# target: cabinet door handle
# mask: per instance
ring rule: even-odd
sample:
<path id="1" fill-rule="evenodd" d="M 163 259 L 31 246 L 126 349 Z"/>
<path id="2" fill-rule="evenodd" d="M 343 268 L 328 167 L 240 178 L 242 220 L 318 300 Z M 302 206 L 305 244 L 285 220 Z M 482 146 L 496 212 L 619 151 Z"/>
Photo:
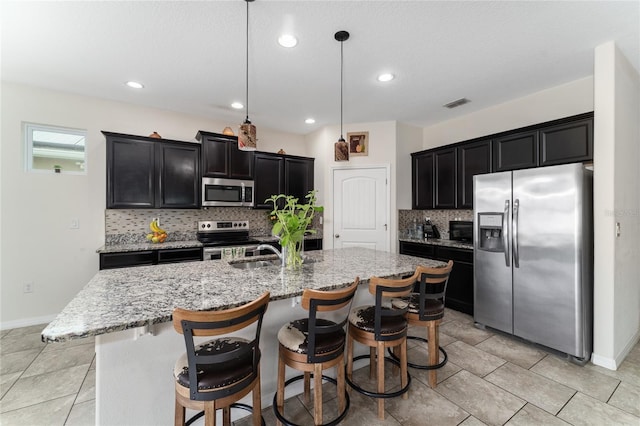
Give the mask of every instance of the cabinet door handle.
<path id="1" fill-rule="evenodd" d="M 341 236 L 339 234 L 335 234 L 335 238 L 339 238 Z"/>

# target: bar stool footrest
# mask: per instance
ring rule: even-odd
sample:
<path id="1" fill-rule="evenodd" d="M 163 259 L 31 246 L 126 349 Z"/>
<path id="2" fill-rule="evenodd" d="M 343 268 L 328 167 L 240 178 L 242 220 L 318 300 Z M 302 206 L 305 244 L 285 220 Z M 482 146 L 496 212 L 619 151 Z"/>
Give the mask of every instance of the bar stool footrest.
<path id="1" fill-rule="evenodd" d="M 345 409 L 333 420 L 319 426 L 335 426 L 339 424 L 346 416 L 350 407 L 350 398 L 348 392 L 345 391 Z M 290 426 L 300 426 L 300 425 L 293 423 L 285 418 L 278 410 L 277 403 L 277 391 L 273 398 L 273 407 L 274 413 L 277 418 L 283 425 Z M 289 379 L 285 381 L 284 387 L 285 387 L 292 383 L 303 379 L 305 375 L 299 375 Z M 323 379 L 336 385 L 337 387 L 337 380 L 327 376 L 323 375 L 322 376 Z M 309 377 L 313 378 L 314 374 L 312 372 Z"/>
<path id="2" fill-rule="evenodd" d="M 229 406 L 231 408 L 238 408 L 252 413 L 253 411 L 253 407 L 249 405 L 240 403 L 234 403 Z M 188 426 L 200 418 L 204 416 L 204 411 L 200 411 L 185 422 L 185 426 Z M 261 424 L 262 426 L 266 426 L 266 424 L 263 416 L 261 416 Z"/>
<path id="3" fill-rule="evenodd" d="M 352 382 L 345 373 L 345 380 L 348 385 L 353 389 L 359 393 L 374 398 L 392 398 L 400 396 L 408 391 L 411 383 L 411 376 L 407 371 L 407 382 L 406 386 L 397 391 L 393 392 L 381 393 L 369 391 Z M 390 362 L 400 368 L 400 361 L 393 358 L 385 357 L 384 360 Z M 361 359 L 370 359 L 369 353 L 364 355 L 358 356 L 353 358 L 354 362 Z"/>
<path id="4" fill-rule="evenodd" d="M 443 355 L 444 359 L 440 363 L 433 365 L 426 365 L 416 364 L 408 362 L 407 365 L 412 368 L 424 370 L 432 370 L 442 368 L 446 364 L 448 360 L 448 356 L 445 350 L 439 345 L 438 349 Z M 416 336 L 407 336 L 407 339 L 418 340 L 423 342 L 428 343 L 428 339 Z M 399 361 L 393 352 L 389 348 L 388 352 L 392 359 Z"/>

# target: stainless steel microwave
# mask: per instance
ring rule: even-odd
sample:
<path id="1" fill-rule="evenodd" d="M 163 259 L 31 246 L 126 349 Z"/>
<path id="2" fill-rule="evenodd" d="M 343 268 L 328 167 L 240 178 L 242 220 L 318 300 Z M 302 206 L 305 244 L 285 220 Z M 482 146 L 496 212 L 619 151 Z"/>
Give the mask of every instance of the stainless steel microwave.
<path id="1" fill-rule="evenodd" d="M 254 207 L 254 182 L 246 180 L 225 179 L 217 178 L 202 178 L 202 207 L 235 206 Z"/>

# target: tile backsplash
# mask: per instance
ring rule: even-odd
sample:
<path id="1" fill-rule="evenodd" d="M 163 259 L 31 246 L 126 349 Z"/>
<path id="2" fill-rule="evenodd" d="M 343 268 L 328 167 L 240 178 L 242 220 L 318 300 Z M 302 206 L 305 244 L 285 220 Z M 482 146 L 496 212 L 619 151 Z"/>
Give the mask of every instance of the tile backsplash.
<path id="1" fill-rule="evenodd" d="M 239 207 L 214 207 L 200 210 L 183 209 L 105 209 L 105 245 L 141 243 L 146 241 L 146 234 L 150 232 L 149 224 L 155 217 L 159 218 L 161 227 L 167 231 L 167 241 L 187 241 L 196 239 L 197 221 L 214 220 L 218 221 L 231 220 L 249 220 L 250 229 L 250 236 L 264 236 L 270 234 L 272 225 L 268 217 L 269 210 L 257 210 Z M 315 215 L 312 228 L 319 230 L 320 236 L 322 227 L 319 221 L 319 215 Z"/>
<path id="2" fill-rule="evenodd" d="M 412 225 L 414 218 L 420 223 L 425 222 L 425 218 L 430 218 L 431 222 L 436 225 L 441 235 L 441 239 L 449 239 L 449 234 L 448 230 L 449 226 L 449 221 L 458 220 L 473 221 L 473 210 L 398 210 L 398 229 L 399 233 L 407 230 Z"/>

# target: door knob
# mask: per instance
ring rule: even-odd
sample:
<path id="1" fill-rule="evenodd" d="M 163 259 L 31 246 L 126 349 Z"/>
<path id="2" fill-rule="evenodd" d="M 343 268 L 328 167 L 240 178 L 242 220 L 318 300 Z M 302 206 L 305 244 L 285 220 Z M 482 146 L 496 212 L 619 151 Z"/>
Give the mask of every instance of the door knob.
<path id="1" fill-rule="evenodd" d="M 339 238 L 341 236 L 339 234 L 335 234 L 335 238 Z"/>

